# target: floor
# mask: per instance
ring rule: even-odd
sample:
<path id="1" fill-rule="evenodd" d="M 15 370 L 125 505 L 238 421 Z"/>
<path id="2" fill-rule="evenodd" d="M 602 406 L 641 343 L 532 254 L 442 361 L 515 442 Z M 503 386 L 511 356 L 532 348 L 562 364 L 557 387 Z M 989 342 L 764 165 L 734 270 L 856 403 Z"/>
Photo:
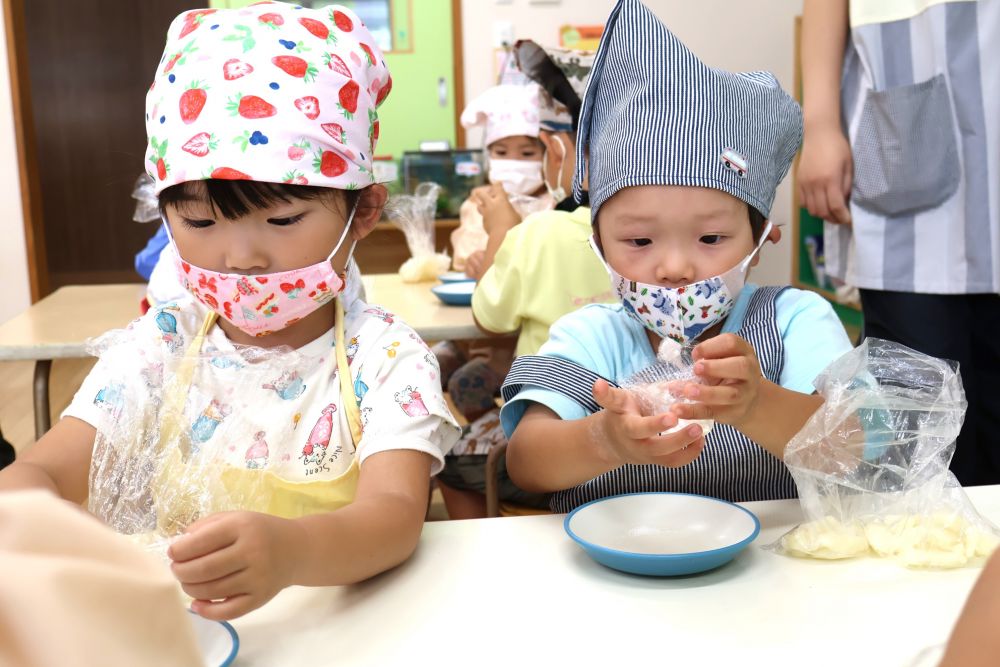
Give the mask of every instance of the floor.
<path id="1" fill-rule="evenodd" d="M 16 451 L 22 452 L 34 442 L 34 421 L 32 399 L 33 362 L 0 362 L 0 429 L 6 439 L 14 445 Z M 94 363 L 94 359 L 69 359 L 53 361 L 50 384 L 50 401 L 53 423 L 57 420 L 60 413 L 67 407 L 73 396 Z M 428 520 L 444 520 L 448 518 L 440 492 L 434 489 L 428 514 Z"/>

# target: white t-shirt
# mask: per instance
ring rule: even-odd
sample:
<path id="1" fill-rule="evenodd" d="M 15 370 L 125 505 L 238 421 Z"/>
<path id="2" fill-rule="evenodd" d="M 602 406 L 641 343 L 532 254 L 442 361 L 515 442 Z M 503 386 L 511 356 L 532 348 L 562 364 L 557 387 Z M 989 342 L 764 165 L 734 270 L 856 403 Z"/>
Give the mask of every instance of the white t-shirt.
<path id="1" fill-rule="evenodd" d="M 205 340 L 185 402 L 181 426 L 197 451 L 209 450 L 231 465 L 256 469 L 267 468 L 288 481 L 313 481 L 336 478 L 347 470 L 356 456 L 359 464 L 376 452 L 400 449 L 422 450 L 433 457 L 432 475 L 439 472 L 460 431 L 443 398 L 436 358 L 413 330 L 383 310 L 358 299 L 346 306 L 345 338 L 352 382 L 361 413 L 363 437 L 354 451 L 337 371 L 333 328 L 298 350 L 235 347 L 218 326 L 214 326 Z M 93 425 L 107 440 L 156 442 L 165 388 L 174 386 L 175 372 L 209 311 L 197 301 L 189 300 L 159 305 L 124 329 L 108 333 L 95 343 L 100 359 L 62 416 L 72 416 Z"/>

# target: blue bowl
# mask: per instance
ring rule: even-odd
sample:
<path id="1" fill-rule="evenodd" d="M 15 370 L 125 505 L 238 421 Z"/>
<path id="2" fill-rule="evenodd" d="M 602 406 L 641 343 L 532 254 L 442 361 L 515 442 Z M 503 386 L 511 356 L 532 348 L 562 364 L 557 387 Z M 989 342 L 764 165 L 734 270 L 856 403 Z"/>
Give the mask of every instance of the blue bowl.
<path id="1" fill-rule="evenodd" d="M 431 291 L 443 302 L 448 305 L 471 306 L 472 294 L 475 287 L 475 282 L 455 282 L 432 287 Z"/>
<path id="2" fill-rule="evenodd" d="M 475 282 L 475 279 L 470 277 L 463 271 L 453 271 L 451 272 L 445 273 L 438 276 L 438 279 L 443 283 Z"/>
<path id="3" fill-rule="evenodd" d="M 239 637 L 232 625 L 223 621 L 214 621 L 206 619 L 188 610 L 199 651 L 207 667 L 229 667 L 235 659 L 239 649 Z"/>
<path id="4" fill-rule="evenodd" d="M 650 576 L 673 576 L 693 574 L 714 569 L 730 561 L 753 541 L 759 533 L 760 523 L 753 513 L 735 504 L 705 496 L 677 493 L 638 493 L 609 497 L 580 506 L 567 515 L 564 522 L 565 531 L 597 562 L 619 571 Z"/>

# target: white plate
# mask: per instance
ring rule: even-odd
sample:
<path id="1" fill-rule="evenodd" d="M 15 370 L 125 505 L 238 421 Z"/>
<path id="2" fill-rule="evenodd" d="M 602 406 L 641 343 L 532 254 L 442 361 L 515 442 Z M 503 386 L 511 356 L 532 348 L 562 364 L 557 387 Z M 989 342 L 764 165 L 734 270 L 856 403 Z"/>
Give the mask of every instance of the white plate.
<path id="1" fill-rule="evenodd" d="M 733 558 L 755 538 L 759 531 L 759 521 L 751 512 L 735 504 L 703 496 L 675 493 L 637 493 L 604 498 L 576 508 L 565 519 L 564 526 L 568 534 L 594 559 L 610 567 L 632 573 L 663 576 L 690 574 L 719 567 Z"/>
<path id="2" fill-rule="evenodd" d="M 438 279 L 443 283 L 450 283 L 475 281 L 475 279 L 470 277 L 463 271 L 451 271 L 438 276 Z"/>
<path id="3" fill-rule="evenodd" d="M 237 655 L 239 644 L 239 638 L 234 628 L 228 623 L 209 620 L 204 618 L 193 612 L 188 611 L 200 651 L 205 663 L 209 667 L 225 667 L 231 664 Z"/>

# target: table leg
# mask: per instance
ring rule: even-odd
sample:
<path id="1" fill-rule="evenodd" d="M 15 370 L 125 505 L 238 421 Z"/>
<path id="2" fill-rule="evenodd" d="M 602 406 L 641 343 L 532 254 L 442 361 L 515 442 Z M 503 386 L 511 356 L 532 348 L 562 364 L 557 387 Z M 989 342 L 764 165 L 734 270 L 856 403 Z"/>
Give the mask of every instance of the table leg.
<path id="1" fill-rule="evenodd" d="M 49 429 L 51 425 L 49 391 L 49 382 L 52 360 L 36 360 L 34 372 L 33 391 L 35 426 L 35 432 L 36 440 L 41 438 Z"/>

